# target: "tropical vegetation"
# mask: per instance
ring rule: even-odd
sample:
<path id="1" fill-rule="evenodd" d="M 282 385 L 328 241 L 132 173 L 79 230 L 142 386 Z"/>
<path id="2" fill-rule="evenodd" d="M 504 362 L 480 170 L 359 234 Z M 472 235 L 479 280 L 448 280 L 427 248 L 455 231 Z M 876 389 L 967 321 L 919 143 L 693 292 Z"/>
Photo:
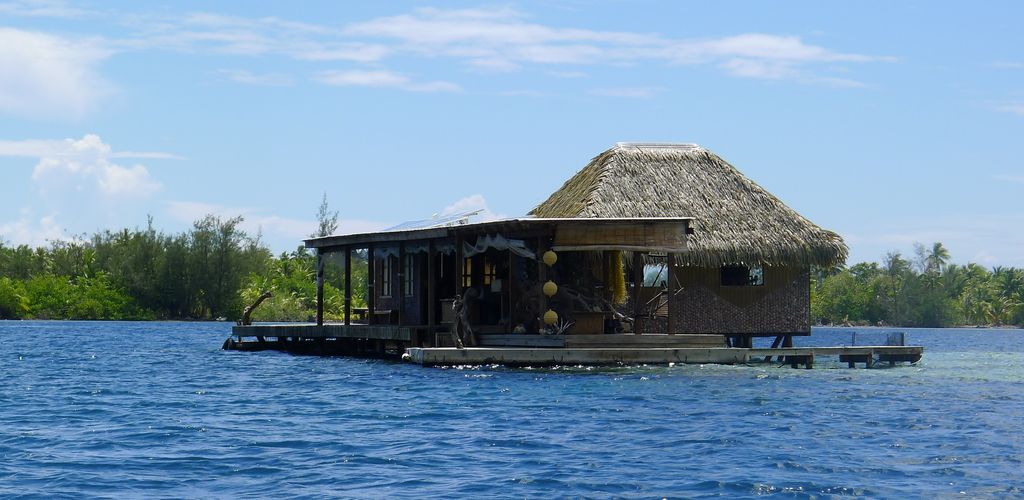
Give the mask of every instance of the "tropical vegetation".
<path id="1" fill-rule="evenodd" d="M 154 229 L 152 217 L 145 228 L 98 232 L 92 236 L 50 242 L 47 247 L 7 246 L 0 240 L 0 319 L 96 319 L 113 320 L 176 319 L 199 320 L 240 318 L 244 308 L 263 292 L 269 291 L 274 295 L 252 314 L 253 320 L 310 320 L 316 313 L 315 255 L 302 248 L 274 256 L 257 235 L 251 235 L 240 229 L 241 217 L 225 219 L 208 214 L 180 234 L 168 234 Z M 325 287 L 325 316 L 330 319 L 343 315 L 342 270 L 336 265 L 329 265 Z M 366 287 L 366 259 L 355 253 L 352 264 L 353 307 L 362 306 Z M 313 236 L 329 234 L 337 228 L 337 212 L 329 213 L 325 198 L 320 210 L 318 231 Z"/>
<path id="2" fill-rule="evenodd" d="M 881 263 L 861 263 L 848 267 L 815 270 L 812 275 L 811 310 L 813 321 L 822 324 L 843 324 L 939 327 L 959 325 L 988 325 L 993 326 L 1024 325 L 1024 269 L 1000 266 L 989 269 L 974 263 L 963 265 L 951 264 L 949 251 L 939 242 L 929 247 L 915 245 L 915 255 L 908 260 L 898 252 L 890 252 Z"/>
<path id="3" fill-rule="evenodd" d="M 151 217 L 145 228 L 98 232 L 91 236 L 50 242 L 47 247 L 7 246 L 0 240 L 0 319 L 103 319 L 110 320 L 177 319 L 200 320 L 240 318 L 244 308 L 267 290 L 274 296 L 253 312 L 254 321 L 308 321 L 316 316 L 316 256 L 302 247 L 274 256 L 261 241 L 260 235 L 251 235 L 240 229 L 241 217 L 225 219 L 209 214 L 178 235 L 155 230 Z M 940 242 L 928 247 L 918 245 L 910 259 L 891 251 L 881 263 L 863 262 L 848 267 L 814 268 L 811 279 L 811 316 L 814 323 L 937 327 L 959 325 L 1024 325 L 1024 269 L 1000 266 L 989 269 L 974 263 L 963 265 L 950 263 L 950 253 Z M 340 259 L 325 259 L 325 318 L 340 319 L 343 313 L 343 269 Z M 367 278 L 365 254 L 352 254 L 353 307 L 365 307 Z M 332 234 L 337 228 L 338 213 L 329 211 L 325 197 L 318 212 L 317 236 Z"/>

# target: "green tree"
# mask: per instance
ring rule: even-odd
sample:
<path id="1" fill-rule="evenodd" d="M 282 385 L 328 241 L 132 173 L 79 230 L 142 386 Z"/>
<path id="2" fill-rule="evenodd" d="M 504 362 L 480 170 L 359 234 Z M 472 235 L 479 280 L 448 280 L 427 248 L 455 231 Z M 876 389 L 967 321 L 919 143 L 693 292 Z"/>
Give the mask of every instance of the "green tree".
<path id="1" fill-rule="evenodd" d="M 30 310 L 28 298 L 22 283 L 7 277 L 0 277 L 0 319 L 21 319 L 27 316 Z"/>
<path id="2" fill-rule="evenodd" d="M 314 238 L 334 235 L 338 227 L 339 211 L 331 212 L 328 205 L 326 192 L 324 191 L 321 204 L 318 209 L 317 215 L 318 227 L 316 232 L 310 235 Z"/>

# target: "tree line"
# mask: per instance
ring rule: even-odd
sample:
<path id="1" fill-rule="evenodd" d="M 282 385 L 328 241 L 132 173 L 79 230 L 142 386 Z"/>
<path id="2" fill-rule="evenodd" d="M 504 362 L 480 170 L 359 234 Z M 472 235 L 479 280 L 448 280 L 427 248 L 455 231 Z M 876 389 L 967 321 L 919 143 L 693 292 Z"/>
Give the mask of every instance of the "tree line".
<path id="1" fill-rule="evenodd" d="M 316 316 L 316 256 L 304 248 L 274 256 L 257 235 L 250 235 L 240 229 L 241 217 L 225 218 L 207 214 L 182 233 L 170 234 L 155 230 L 151 217 L 145 228 L 98 232 L 87 238 L 53 241 L 46 247 L 8 246 L 0 242 L 0 319 L 87 319 L 120 320 L 175 319 L 200 320 L 240 318 L 244 308 L 263 292 L 270 291 L 274 296 L 254 312 L 253 320 L 285 320 L 304 321 Z M 341 317 L 343 306 L 340 273 L 334 268 L 325 287 L 325 315 L 330 319 Z M 366 261 L 357 254 L 353 260 L 353 306 L 362 306 L 366 283 Z M 329 234 L 337 229 L 337 212 L 328 212 L 325 197 L 319 214 L 320 222 L 316 236 Z"/>
<path id="2" fill-rule="evenodd" d="M 0 319 L 95 319 L 118 320 L 176 319 L 202 320 L 239 318 L 245 307 L 266 290 L 274 295 L 252 314 L 255 321 L 308 321 L 316 316 L 316 256 L 302 247 L 275 256 L 261 241 L 260 235 L 250 235 L 240 229 L 241 217 L 226 219 L 207 214 L 182 233 L 170 234 L 155 230 L 151 217 L 145 228 L 98 232 L 90 237 L 50 242 L 47 247 L 7 246 L 0 240 Z M 948 250 L 939 242 L 927 248 L 917 244 L 913 257 L 905 258 L 898 252 L 890 252 L 881 263 L 868 262 L 811 271 L 811 314 L 813 323 L 936 327 L 962 325 L 1024 325 L 1024 270 L 1010 267 L 987 268 L 973 263 L 963 265 L 951 264 Z M 326 264 L 325 318 L 340 319 L 343 314 L 343 270 L 336 258 Z M 354 253 L 352 261 L 353 307 L 365 307 L 367 275 L 366 254 Z M 332 234 L 337 228 L 337 213 L 329 211 L 325 198 L 318 212 L 317 236 Z"/>
<path id="3" fill-rule="evenodd" d="M 963 325 L 995 326 L 1024 325 L 1024 269 L 1000 266 L 989 269 L 974 263 L 963 265 L 951 264 L 949 251 L 940 242 L 928 247 L 917 244 L 913 256 L 907 259 L 899 252 L 889 252 L 881 263 L 867 262 L 827 269 L 817 269 L 812 272 L 811 301 L 812 322 L 820 324 L 889 325 L 896 326 L 939 327 Z"/>

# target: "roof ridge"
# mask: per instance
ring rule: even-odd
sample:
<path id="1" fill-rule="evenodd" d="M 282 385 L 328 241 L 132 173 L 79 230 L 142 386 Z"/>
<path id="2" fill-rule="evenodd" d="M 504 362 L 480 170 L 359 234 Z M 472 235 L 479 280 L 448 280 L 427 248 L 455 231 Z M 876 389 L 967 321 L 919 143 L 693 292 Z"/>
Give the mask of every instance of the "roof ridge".
<path id="1" fill-rule="evenodd" d="M 697 143 L 646 142 L 617 142 L 614 148 L 627 148 L 631 147 L 638 148 L 655 148 L 678 149 L 682 148 L 691 149 L 705 149 Z"/>

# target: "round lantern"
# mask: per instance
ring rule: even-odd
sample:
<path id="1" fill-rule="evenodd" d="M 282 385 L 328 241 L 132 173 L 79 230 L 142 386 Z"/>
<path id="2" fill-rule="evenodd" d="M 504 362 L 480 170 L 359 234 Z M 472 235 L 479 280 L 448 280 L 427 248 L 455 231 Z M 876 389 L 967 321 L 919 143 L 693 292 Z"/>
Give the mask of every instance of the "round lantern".
<path id="1" fill-rule="evenodd" d="M 554 325 L 558 320 L 558 314 L 554 311 L 549 309 L 544 313 L 543 318 L 545 324 L 550 325 Z"/>
<path id="2" fill-rule="evenodd" d="M 543 254 L 542 259 L 545 264 L 549 266 L 553 266 L 557 261 L 558 257 L 556 253 L 552 250 L 548 250 Z"/>
<path id="3" fill-rule="evenodd" d="M 558 290 L 558 286 L 552 281 L 547 281 L 543 286 L 542 290 L 544 294 L 548 297 L 552 297 L 556 294 Z"/>

